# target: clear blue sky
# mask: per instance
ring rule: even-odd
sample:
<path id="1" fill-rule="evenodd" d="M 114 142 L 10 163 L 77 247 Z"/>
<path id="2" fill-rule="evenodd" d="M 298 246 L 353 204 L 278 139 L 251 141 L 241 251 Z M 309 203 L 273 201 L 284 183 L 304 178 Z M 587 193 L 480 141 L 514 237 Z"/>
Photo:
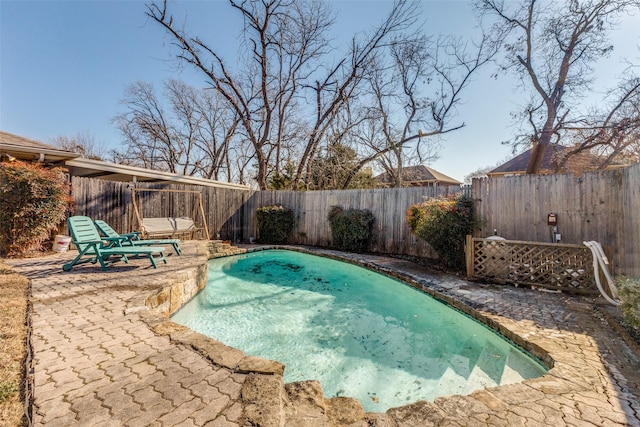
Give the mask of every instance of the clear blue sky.
<path id="1" fill-rule="evenodd" d="M 123 109 L 119 103 L 127 86 L 138 80 L 152 83 L 159 88 L 165 78 L 179 78 L 195 86 L 205 86 L 203 76 L 189 69 L 178 69 L 172 59 L 169 39 L 159 26 L 145 17 L 146 1 L 18 1 L 0 0 L 0 129 L 47 143 L 57 136 L 71 136 L 88 131 L 100 143 L 116 149 L 120 143 L 120 136 L 110 120 Z M 461 181 L 467 174 L 481 167 L 495 164 L 509 155 L 511 149 L 499 142 L 509 139 L 513 132 L 509 112 L 517 109 L 520 101 L 512 79 L 488 79 L 492 69 L 485 69 L 475 80 L 464 95 L 458 120 L 466 122 L 466 128 L 448 135 L 442 142 L 441 158 L 430 166 Z M 224 46 L 223 54 L 232 61 L 236 51 L 235 46 L 241 23 L 225 1 L 170 1 L 170 8 L 179 24 L 186 18 L 189 32 L 199 35 L 216 48 Z M 422 1 L 427 33 L 466 34 L 475 24 L 468 1 Z M 335 44 L 341 43 L 340 35 L 348 37 L 356 31 L 363 31 L 380 20 L 392 4 L 389 0 L 332 1 L 338 16 Z M 640 16 L 624 18 L 622 29 L 612 37 L 616 49 L 612 57 L 598 67 L 598 87 L 612 86 L 623 67 L 619 60 L 622 55 L 640 62 L 636 46 L 640 43 Z"/>

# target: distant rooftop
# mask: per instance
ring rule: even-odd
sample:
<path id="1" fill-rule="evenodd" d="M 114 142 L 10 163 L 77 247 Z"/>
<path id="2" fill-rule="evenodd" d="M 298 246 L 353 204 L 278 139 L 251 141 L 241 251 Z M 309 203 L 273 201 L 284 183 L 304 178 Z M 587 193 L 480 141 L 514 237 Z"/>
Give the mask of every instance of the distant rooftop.
<path id="1" fill-rule="evenodd" d="M 581 152 L 568 158 L 565 164 L 560 167 L 560 164 L 565 154 L 571 147 L 555 144 L 546 147 L 539 171 L 539 174 L 560 173 L 580 173 L 589 170 L 598 169 L 599 165 L 598 157 L 587 151 Z M 518 175 L 526 173 L 528 163 L 533 149 L 529 149 L 510 160 L 487 173 L 488 176 Z M 620 164 L 612 164 L 607 168 L 614 168 L 624 166 Z"/>
<path id="2" fill-rule="evenodd" d="M 526 172 L 529 160 L 531 156 L 532 149 L 529 149 L 510 160 L 487 173 L 489 176 L 493 175 L 514 174 Z M 559 153 L 561 153 L 568 148 L 560 145 L 551 145 L 545 150 L 543 159 L 541 163 L 540 171 L 554 172 L 557 168 L 557 158 Z"/>
<path id="3" fill-rule="evenodd" d="M 416 166 L 410 166 L 402 168 L 402 180 L 406 185 L 415 186 L 424 186 L 437 184 L 441 185 L 458 186 L 463 183 L 424 165 L 418 165 Z M 375 177 L 378 182 L 385 184 L 392 184 L 392 176 L 386 172 Z"/>

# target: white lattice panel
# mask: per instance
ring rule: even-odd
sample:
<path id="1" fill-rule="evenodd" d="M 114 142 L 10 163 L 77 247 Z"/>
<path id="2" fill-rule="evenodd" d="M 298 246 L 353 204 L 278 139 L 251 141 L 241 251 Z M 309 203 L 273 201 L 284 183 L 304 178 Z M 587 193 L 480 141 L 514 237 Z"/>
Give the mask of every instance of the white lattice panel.
<path id="1" fill-rule="evenodd" d="M 472 251 L 467 248 L 467 256 L 473 256 L 472 276 L 502 283 L 511 283 L 517 285 L 530 285 L 572 292 L 588 294 L 597 293 L 592 264 L 592 254 L 588 248 L 578 245 L 552 244 L 503 240 L 474 239 L 472 241 Z"/>

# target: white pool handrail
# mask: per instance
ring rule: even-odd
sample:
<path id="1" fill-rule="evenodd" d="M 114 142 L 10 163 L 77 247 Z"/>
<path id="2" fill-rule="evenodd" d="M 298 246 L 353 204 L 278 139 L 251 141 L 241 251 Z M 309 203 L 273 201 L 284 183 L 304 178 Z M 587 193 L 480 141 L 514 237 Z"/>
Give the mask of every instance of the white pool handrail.
<path id="1" fill-rule="evenodd" d="M 609 263 L 600 243 L 595 241 L 584 241 L 583 244 L 590 249 L 593 255 L 593 260 L 594 274 L 597 287 L 603 297 L 610 303 L 614 305 L 618 306 L 622 303 L 619 299 L 618 291 L 611 276 L 607 267 Z M 602 269 L 612 296 L 608 295 L 601 283 L 599 270 Z"/>

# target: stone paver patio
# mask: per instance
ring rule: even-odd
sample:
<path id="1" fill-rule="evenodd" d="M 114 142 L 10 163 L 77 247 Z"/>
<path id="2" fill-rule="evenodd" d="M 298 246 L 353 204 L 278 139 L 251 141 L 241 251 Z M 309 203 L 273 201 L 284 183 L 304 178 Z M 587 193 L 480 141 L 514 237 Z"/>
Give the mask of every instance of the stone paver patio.
<path id="1" fill-rule="evenodd" d="M 159 265 L 157 270 L 150 268 L 147 260 L 132 260 L 129 265 L 120 263 L 103 273 L 97 265 L 86 264 L 62 273 L 61 265 L 74 256 L 74 252 L 35 259 L 9 260 L 11 266 L 32 280 L 32 327 L 34 394 L 34 424 L 50 426 L 226 426 L 253 425 L 320 426 L 324 425 L 383 426 L 473 425 L 534 426 L 624 426 L 640 426 L 640 359 L 609 326 L 588 299 L 518 288 L 472 283 L 449 276 L 435 276 L 416 264 L 393 258 L 313 250 L 325 255 L 342 257 L 404 278 L 466 311 L 472 308 L 487 322 L 518 343 L 528 343 L 526 348 L 554 365 L 546 376 L 521 383 L 479 391 L 469 396 L 452 396 L 392 409 L 383 414 L 363 414 L 354 409 L 351 417 L 336 413 L 336 408 L 345 402 L 310 397 L 303 402 L 306 407 L 293 409 L 292 389 L 304 389 L 304 384 L 282 386 L 271 381 L 273 401 L 265 403 L 255 398 L 256 375 L 231 368 L 181 341 L 150 327 L 146 310 L 138 304 L 142 298 L 171 282 L 189 277 L 187 273 L 206 262 L 207 254 L 202 243 L 185 241 L 183 257 L 170 256 L 168 265 Z M 280 380 L 278 375 L 267 375 L 268 379 Z"/>

